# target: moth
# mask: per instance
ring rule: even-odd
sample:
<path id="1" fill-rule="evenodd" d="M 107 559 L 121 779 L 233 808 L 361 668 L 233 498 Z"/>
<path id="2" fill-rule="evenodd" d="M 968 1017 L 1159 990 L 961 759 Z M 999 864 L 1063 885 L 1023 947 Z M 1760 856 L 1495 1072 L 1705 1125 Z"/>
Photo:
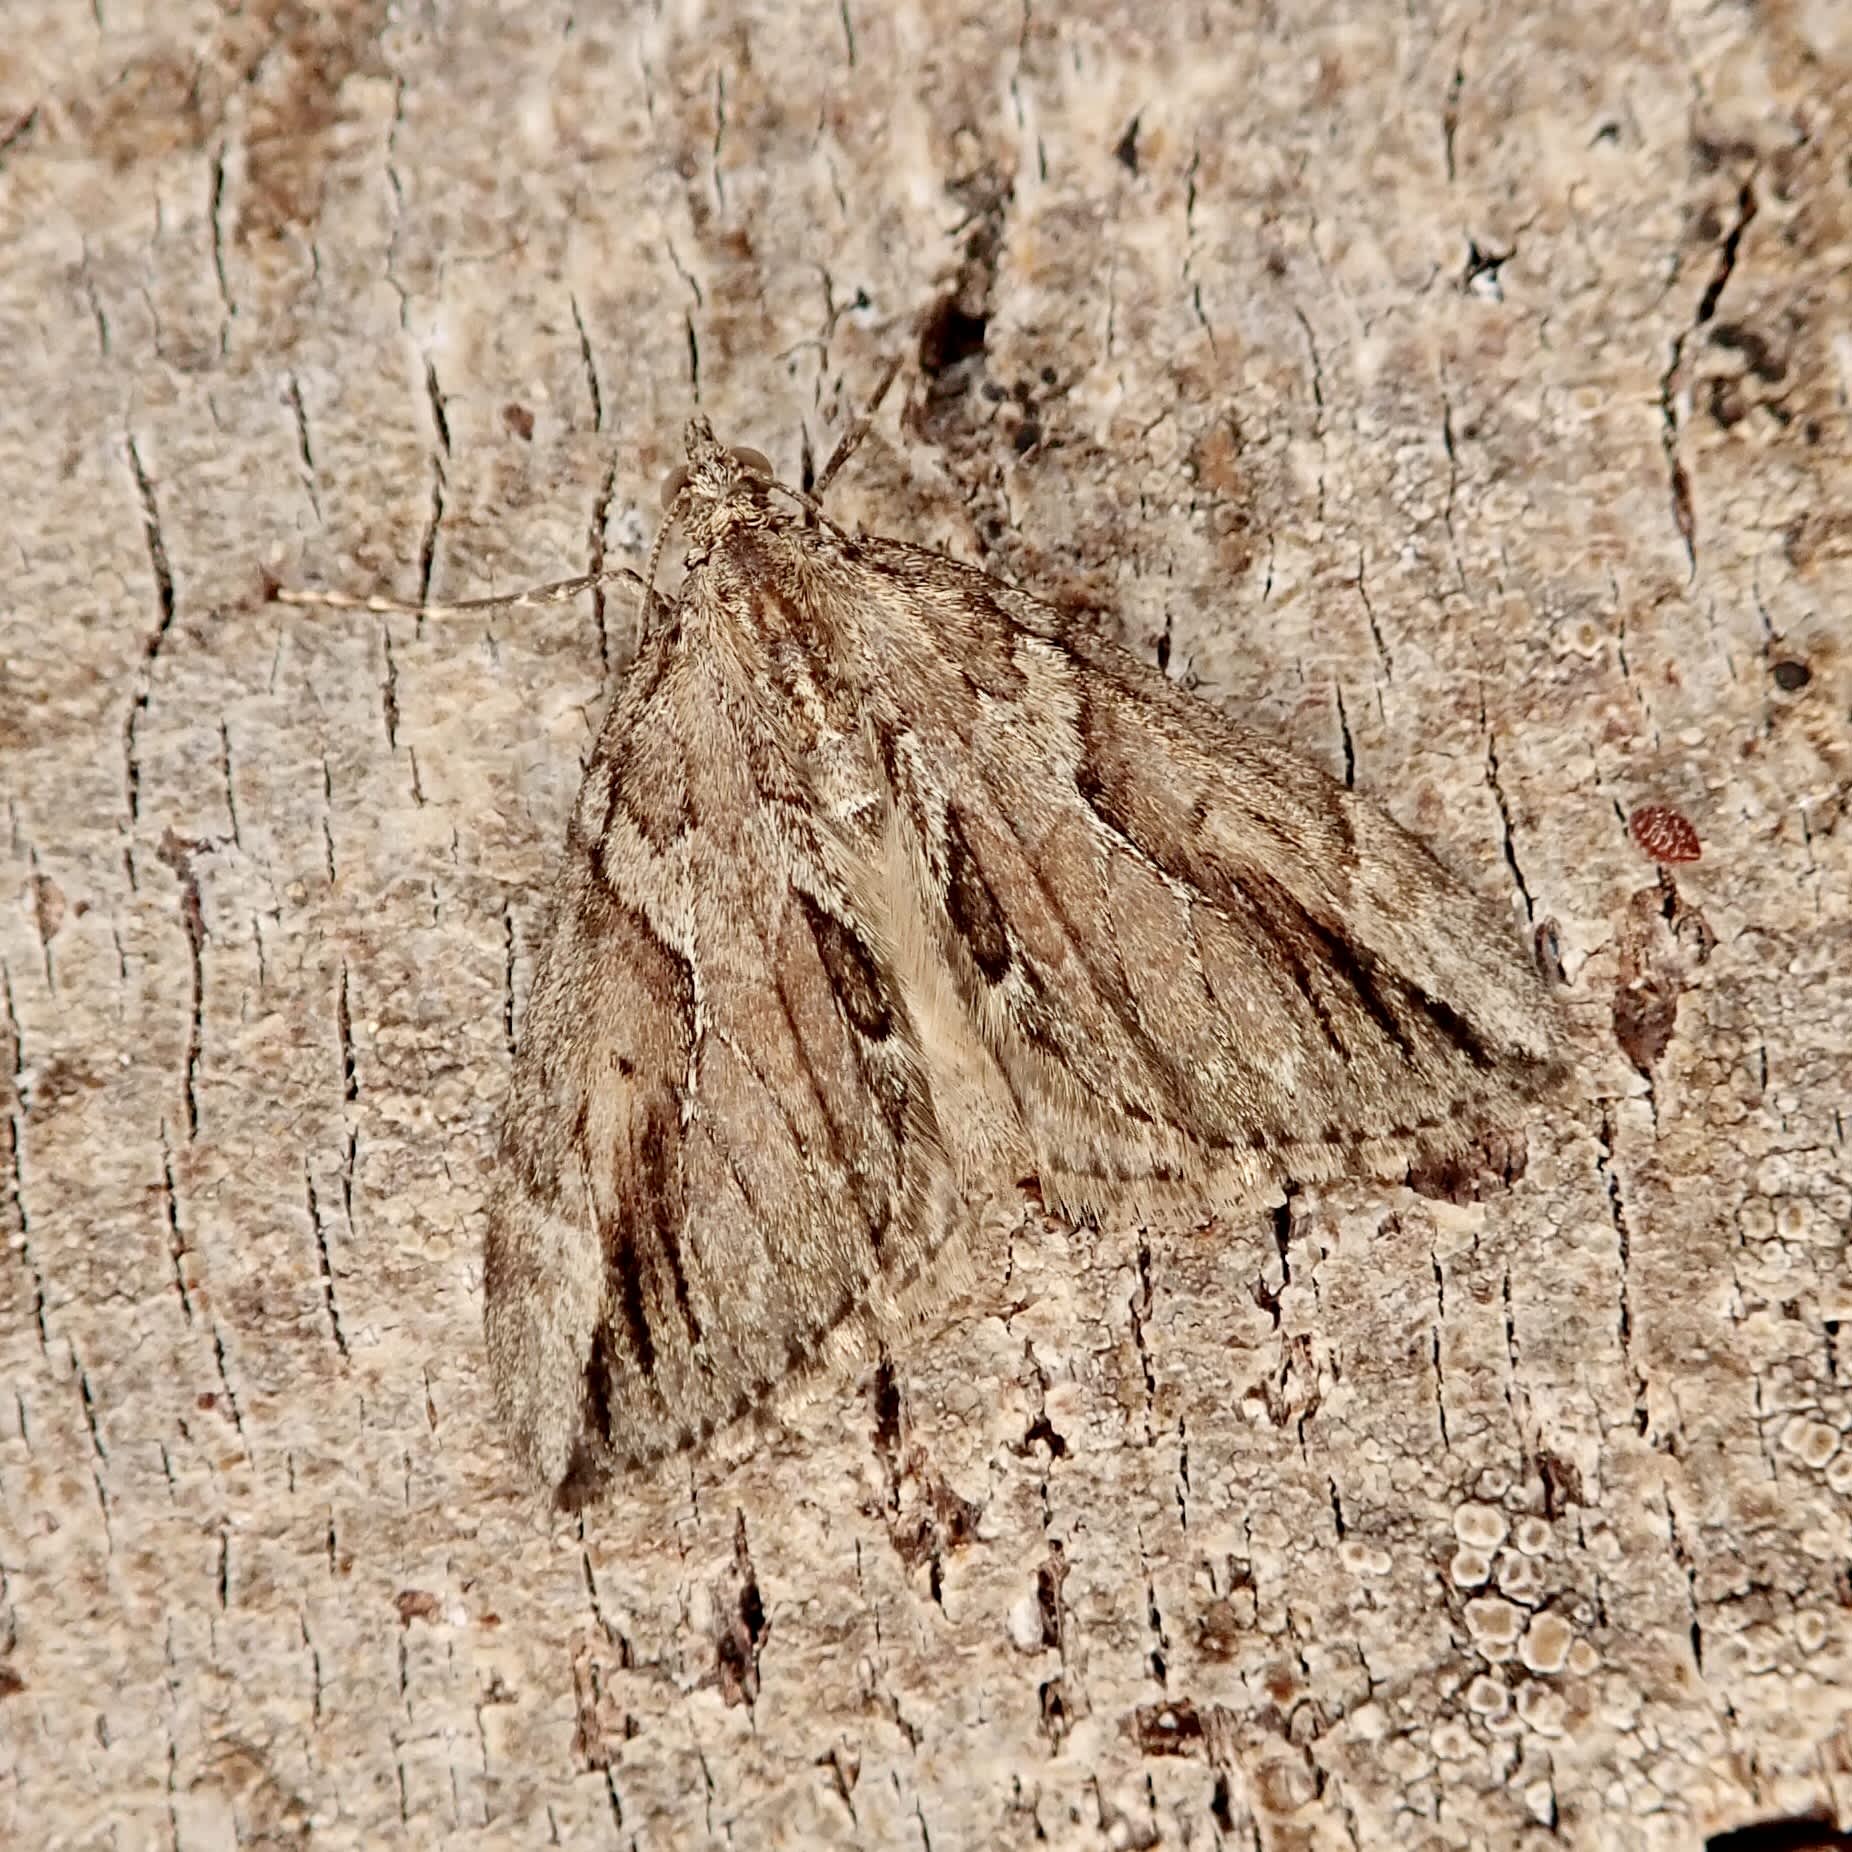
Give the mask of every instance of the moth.
<path id="1" fill-rule="evenodd" d="M 678 594 L 645 593 L 644 636 L 605 716 L 572 811 L 505 1106 L 484 1251 L 485 1333 L 495 1393 L 517 1455 L 569 1507 L 622 1471 L 700 1441 L 933 1287 L 933 1259 L 995 1192 L 1031 1180 L 1057 1212 L 1199 1219 L 1344 1171 L 1393 1176 L 1512 1123 L 1564 1070 L 1554 1003 L 1502 917 L 1378 807 L 1278 744 L 1242 729 L 1082 622 L 979 571 L 906 542 L 845 533 L 753 451 L 727 449 L 697 417 L 664 500 L 688 551 Z"/>

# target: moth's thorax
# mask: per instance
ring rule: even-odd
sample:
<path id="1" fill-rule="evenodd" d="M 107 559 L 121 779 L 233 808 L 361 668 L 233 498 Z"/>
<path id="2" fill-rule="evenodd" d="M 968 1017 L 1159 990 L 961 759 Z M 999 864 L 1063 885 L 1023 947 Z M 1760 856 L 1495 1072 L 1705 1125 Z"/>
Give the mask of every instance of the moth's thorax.
<path id="1" fill-rule="evenodd" d="M 863 614 L 858 611 L 830 542 L 781 509 L 765 509 L 758 521 L 734 521 L 699 558 L 691 557 L 687 589 L 705 611 L 709 627 L 751 673 L 783 691 L 793 683 L 853 700 L 859 697 L 864 683 Z"/>
<path id="2" fill-rule="evenodd" d="M 732 523 L 700 554 L 691 554 L 677 603 L 678 652 L 709 691 L 730 752 L 750 768 L 750 780 L 761 793 L 795 792 L 837 828 L 858 834 L 880 806 L 876 757 L 869 738 L 865 636 L 849 593 L 854 589 L 833 541 L 777 508 L 758 521 Z"/>

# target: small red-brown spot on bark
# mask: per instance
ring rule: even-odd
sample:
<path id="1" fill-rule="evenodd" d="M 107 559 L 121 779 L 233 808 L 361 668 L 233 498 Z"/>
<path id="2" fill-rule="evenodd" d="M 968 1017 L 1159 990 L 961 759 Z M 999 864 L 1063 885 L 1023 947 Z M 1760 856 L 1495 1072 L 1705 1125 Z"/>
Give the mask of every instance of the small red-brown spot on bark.
<path id="1" fill-rule="evenodd" d="M 1669 865 L 1697 862 L 1701 855 L 1701 845 L 1695 828 L 1683 814 L 1668 806 L 1655 804 L 1638 807 L 1631 814 L 1628 821 L 1629 831 L 1642 851 L 1656 862 Z"/>
<path id="2" fill-rule="evenodd" d="M 431 1622 L 436 1620 L 441 1612 L 441 1605 L 436 1595 L 424 1590 L 408 1588 L 400 1591 L 395 1602 L 402 1625 L 408 1626 L 415 1619 Z"/>

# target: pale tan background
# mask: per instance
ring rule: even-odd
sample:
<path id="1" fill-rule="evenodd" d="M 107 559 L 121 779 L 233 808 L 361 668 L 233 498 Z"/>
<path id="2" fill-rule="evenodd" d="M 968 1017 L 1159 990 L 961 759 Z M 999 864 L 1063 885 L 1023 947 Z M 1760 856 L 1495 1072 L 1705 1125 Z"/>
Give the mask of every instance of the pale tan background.
<path id="1" fill-rule="evenodd" d="M 0 59 L 0 779 L 0 1495 L 0 1839 L 17 1846 L 1266 1847 L 1700 1847 L 1707 1832 L 1805 1810 L 1852 1815 L 1848 1215 L 1852 537 L 1852 16 L 1843 5 L 967 5 L 421 5 L 11 0 Z M 484 1406 L 478 1259 L 486 1160 L 564 810 L 635 616 L 628 598 L 444 623 L 293 612 L 264 602 L 265 579 L 460 596 L 641 556 L 691 407 L 798 476 L 892 353 L 921 360 L 835 499 L 839 518 L 942 544 L 1075 604 L 1213 699 L 1355 776 L 1560 948 L 1586 1076 L 1532 1135 L 1527 1175 L 1471 1204 L 1364 1186 L 1208 1232 L 1023 1230 L 939 1333 L 816 1402 L 746 1461 L 684 1464 L 570 1524 L 513 1484 Z M 1704 856 L 1660 875 L 1624 824 L 1642 803 L 1680 811 Z"/>

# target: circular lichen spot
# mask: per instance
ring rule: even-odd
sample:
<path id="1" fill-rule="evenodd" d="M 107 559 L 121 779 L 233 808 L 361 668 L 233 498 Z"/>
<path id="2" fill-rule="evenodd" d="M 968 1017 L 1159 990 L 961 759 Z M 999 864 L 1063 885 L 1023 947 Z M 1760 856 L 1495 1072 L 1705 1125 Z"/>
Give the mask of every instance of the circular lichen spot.
<path id="1" fill-rule="evenodd" d="M 1808 1206 L 1804 1200 L 1790 1197 L 1781 1201 L 1775 1212 L 1775 1230 L 1779 1237 L 1786 1241 L 1804 1241 L 1808 1233 L 1809 1217 Z"/>
<path id="2" fill-rule="evenodd" d="M 1469 1600 L 1465 1606 L 1465 1617 L 1469 1628 L 1482 1651 L 1487 1648 L 1510 1647 L 1516 1643 L 1525 1620 L 1520 1609 L 1501 1597 L 1492 1596 Z"/>
<path id="3" fill-rule="evenodd" d="M 1386 1550 L 1353 1538 L 1345 1541 L 1340 1547 L 1340 1558 L 1351 1574 L 1360 1577 L 1378 1577 L 1388 1574 L 1392 1566 L 1392 1558 Z"/>
<path id="4" fill-rule="evenodd" d="M 1535 1616 L 1526 1632 L 1521 1649 L 1522 1662 L 1531 1670 L 1543 1674 L 1555 1674 L 1563 1669 L 1574 1641 L 1573 1629 L 1559 1616 L 1549 1612 Z"/>
<path id="5" fill-rule="evenodd" d="M 1589 1641 L 1577 1638 L 1570 1650 L 1565 1669 L 1574 1677 L 1587 1678 L 1599 1668 L 1601 1662 L 1599 1653 Z"/>
<path id="6" fill-rule="evenodd" d="M 1797 1415 L 1784 1425 L 1780 1438 L 1782 1449 L 1814 1470 L 1822 1470 L 1839 1450 L 1840 1436 L 1837 1430 L 1824 1422 Z"/>
<path id="7" fill-rule="evenodd" d="M 1455 1586 L 1464 1588 L 1482 1586 L 1490 1575 L 1490 1559 L 1483 1551 L 1463 1545 L 1454 1555 L 1449 1565 L 1449 1578 Z"/>
<path id="8" fill-rule="evenodd" d="M 1525 1723 L 1540 1735 L 1554 1737 L 1564 1734 L 1567 1707 L 1562 1695 L 1553 1687 L 1540 1684 L 1529 1684 L 1521 1688 L 1517 1697 L 1518 1713 Z"/>
<path id="9" fill-rule="evenodd" d="M 1471 1732 L 1462 1720 L 1449 1717 L 1433 1727 L 1429 1737 L 1429 1746 L 1434 1756 L 1441 1761 L 1455 1762 L 1463 1760 L 1472 1752 L 1473 1742 Z"/>
<path id="10" fill-rule="evenodd" d="M 1797 1645 L 1803 1653 L 1811 1654 L 1820 1650 L 1826 1642 L 1829 1632 L 1829 1626 L 1825 1616 L 1817 1610 L 1804 1610 L 1796 1615 L 1794 1621 L 1794 1637 Z"/>
<path id="11" fill-rule="evenodd" d="M 1552 1534 L 1549 1522 L 1541 1517 L 1531 1516 L 1520 1520 L 1513 1533 L 1513 1542 L 1516 1548 L 1528 1556 L 1537 1556 L 1545 1553 L 1549 1546 Z"/>
<path id="12" fill-rule="evenodd" d="M 1503 1512 L 1491 1506 L 1469 1502 L 1458 1506 L 1453 1513 L 1453 1524 L 1456 1535 L 1462 1544 L 1490 1553 L 1503 1543 L 1508 1531 L 1508 1522 Z"/>
<path id="13" fill-rule="evenodd" d="M 1510 1599 L 1532 1606 L 1543 1590 L 1543 1569 L 1535 1559 L 1508 1548 L 1500 1553 L 1496 1563 L 1495 1574 L 1500 1590 Z"/>

